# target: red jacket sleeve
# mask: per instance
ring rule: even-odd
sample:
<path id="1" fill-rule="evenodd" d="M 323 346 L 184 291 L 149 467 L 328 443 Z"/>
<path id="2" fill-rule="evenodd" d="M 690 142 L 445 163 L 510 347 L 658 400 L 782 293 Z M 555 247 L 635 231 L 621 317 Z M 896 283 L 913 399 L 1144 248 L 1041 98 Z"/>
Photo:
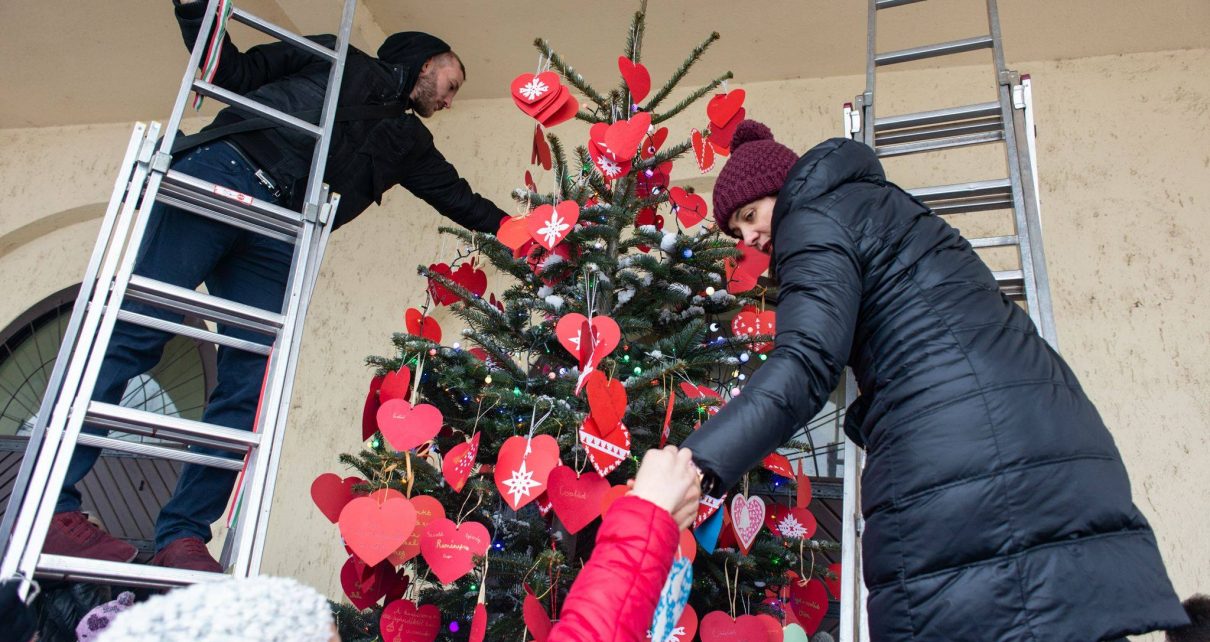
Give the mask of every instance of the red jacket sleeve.
<path id="1" fill-rule="evenodd" d="M 668 511 L 645 500 L 629 496 L 618 500 L 611 506 L 598 533 L 594 553 L 575 581 L 563 605 L 560 620 L 551 631 L 549 642 L 642 642 L 651 623 L 660 593 L 670 571 L 679 540 L 679 530 Z"/>

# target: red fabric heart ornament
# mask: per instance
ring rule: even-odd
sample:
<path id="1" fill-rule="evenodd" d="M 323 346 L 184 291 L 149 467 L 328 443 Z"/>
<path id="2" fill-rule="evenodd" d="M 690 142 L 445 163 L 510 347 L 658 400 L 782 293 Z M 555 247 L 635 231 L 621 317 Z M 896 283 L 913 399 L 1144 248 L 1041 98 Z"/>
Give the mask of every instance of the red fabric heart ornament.
<path id="1" fill-rule="evenodd" d="M 579 437 L 586 450 L 590 462 L 599 473 L 604 476 L 615 470 L 630 452 L 631 444 L 630 434 L 627 428 L 620 423 L 610 430 L 601 429 L 591 417 L 585 418 L 579 432 Z"/>
<path id="2" fill-rule="evenodd" d="M 430 604 L 418 607 L 411 601 L 402 599 L 391 603 L 385 607 L 380 617 L 380 632 L 385 642 L 434 642 L 442 624 L 440 612 L 437 606 Z"/>
<path id="3" fill-rule="evenodd" d="M 539 205 L 527 218 L 527 228 L 531 238 L 548 251 L 563 241 L 578 221 L 580 213 L 579 205 L 574 201 L 568 200 L 561 202 L 554 206 L 548 205 Z"/>
<path id="4" fill-rule="evenodd" d="M 758 496 L 747 497 L 738 493 L 732 500 L 730 506 L 732 521 L 732 528 L 736 536 L 737 541 L 743 554 L 747 555 L 764 523 L 766 508 L 762 499 Z"/>
<path id="5" fill-rule="evenodd" d="M 441 413 L 435 406 L 423 403 L 413 406 L 403 399 L 394 399 L 382 404 L 377 414 L 379 429 L 392 447 L 398 451 L 411 450 L 432 439 L 440 432 L 443 420 Z"/>
<path id="6" fill-rule="evenodd" d="M 384 580 L 385 575 L 382 571 L 386 570 L 393 574 L 395 569 L 388 564 L 380 564 L 370 568 L 356 556 L 352 554 L 344 564 L 340 572 L 340 578 L 342 589 L 353 605 L 359 610 L 364 610 L 374 605 L 385 596 L 388 588 Z"/>
<path id="7" fill-rule="evenodd" d="M 399 371 L 392 371 L 387 373 L 384 377 L 379 393 L 379 399 L 380 405 L 394 399 L 406 399 L 410 396 L 411 373 L 409 368 L 405 365 L 400 367 Z"/>
<path id="8" fill-rule="evenodd" d="M 691 605 L 686 604 L 673 630 L 666 639 L 658 642 L 691 642 L 697 633 L 699 621 L 696 612 Z M 645 640 L 652 641 L 650 628 L 646 633 Z"/>
<path id="9" fill-rule="evenodd" d="M 421 313 L 417 308 L 408 308 L 405 312 L 405 326 L 409 334 L 425 338 L 435 343 L 440 343 L 442 334 L 441 328 L 437 321 L 430 317 Z"/>
<path id="10" fill-rule="evenodd" d="M 835 575 L 836 579 L 824 579 L 823 582 L 833 597 L 839 599 L 841 588 L 841 577 L 842 567 L 840 562 L 834 562 L 827 567 L 828 571 Z"/>
<path id="11" fill-rule="evenodd" d="M 586 378 L 586 390 L 590 415 L 599 428 L 607 430 L 612 430 L 621 424 L 627 408 L 627 397 L 624 385 L 620 381 L 608 378 L 603 372 L 595 371 Z"/>
<path id="12" fill-rule="evenodd" d="M 632 61 L 625 56 L 620 56 L 618 60 L 619 70 L 629 90 L 631 102 L 636 104 L 640 102 L 648 95 L 651 85 L 651 80 L 649 72 L 642 63 Z"/>
<path id="13" fill-rule="evenodd" d="M 665 127 L 661 127 L 653 133 L 649 134 L 644 140 L 640 154 L 643 159 L 647 159 L 653 157 L 658 151 L 666 139 L 668 134 L 668 129 Z"/>
<path id="14" fill-rule="evenodd" d="M 742 253 L 738 261 L 727 259 L 725 267 L 726 277 L 728 281 L 727 289 L 731 294 L 736 294 L 750 290 L 756 287 L 758 278 L 768 270 L 770 263 L 771 257 L 757 249 L 738 241 L 736 246 Z"/>
<path id="15" fill-rule="evenodd" d="M 480 602 L 475 607 L 470 628 L 468 642 L 483 642 L 485 636 L 488 619 L 486 608 L 484 603 Z"/>
<path id="16" fill-rule="evenodd" d="M 721 611 L 711 611 L 701 620 L 700 635 L 702 642 L 765 642 L 767 634 L 763 624 L 753 616 L 745 615 L 733 619 L 728 613 Z"/>
<path id="17" fill-rule="evenodd" d="M 539 165 L 545 170 L 549 171 L 552 166 L 551 148 L 543 133 L 542 125 L 538 124 L 535 127 L 533 144 L 531 154 L 531 164 Z M 530 179 L 526 181 L 528 187 L 534 182 Z M 532 186 L 531 191 L 536 191 L 536 186 Z"/>
<path id="18" fill-rule="evenodd" d="M 442 518 L 430 523 L 421 539 L 421 553 L 425 561 L 438 579 L 444 584 L 450 584 L 472 570 L 474 566 L 474 558 L 485 556 L 492 541 L 487 528 L 480 523 L 468 521 L 459 525 L 448 519 Z"/>
<path id="19" fill-rule="evenodd" d="M 528 222 L 529 214 L 507 218 L 500 226 L 497 232 L 497 239 L 503 244 L 516 252 L 527 243 L 533 241 L 529 231 Z"/>
<path id="20" fill-rule="evenodd" d="M 532 118 L 547 105 L 563 88 L 557 73 L 549 70 L 535 75 L 527 73 L 523 73 L 515 78 L 510 85 L 511 94 L 514 101 L 520 109 Z"/>
<path id="21" fill-rule="evenodd" d="M 420 543 L 428 525 L 435 521 L 446 517 L 443 505 L 437 500 L 429 496 L 419 495 L 410 500 L 416 513 L 416 525 L 408 539 L 387 558 L 395 566 L 401 565 L 410 560 L 420 553 Z"/>
<path id="22" fill-rule="evenodd" d="M 444 478 L 456 492 L 460 492 L 469 478 L 473 470 L 480 440 L 480 433 L 476 432 L 471 439 L 454 446 L 447 452 L 442 464 L 442 472 Z"/>
<path id="23" fill-rule="evenodd" d="M 706 201 L 699 195 L 687 192 L 681 187 L 672 187 L 669 191 L 669 199 L 673 206 L 678 219 L 683 226 L 690 227 L 699 223 L 707 217 L 708 211 Z"/>
<path id="24" fill-rule="evenodd" d="M 487 278 L 486 273 L 475 265 L 474 260 L 470 262 L 464 263 L 452 274 L 451 279 L 475 295 L 480 297 L 486 292 L 487 286 Z"/>
<path id="25" fill-rule="evenodd" d="M 325 473 L 316 477 L 311 486 L 310 490 L 313 501 L 327 519 L 334 524 L 338 522 L 342 509 L 357 496 L 353 489 L 356 484 L 364 483 L 363 479 L 353 476 L 343 479 L 333 473 Z"/>
<path id="26" fill-rule="evenodd" d="M 717 94 L 707 103 L 706 112 L 711 124 L 715 127 L 721 127 L 727 125 L 737 114 L 742 107 L 746 93 L 743 89 L 737 89 L 724 94 Z"/>
<path id="27" fill-rule="evenodd" d="M 544 642 L 548 639 L 552 624 L 550 617 L 541 603 L 536 597 L 529 586 L 525 585 L 526 596 L 523 601 L 523 620 L 527 629 L 533 637 L 534 642 Z"/>
<path id="28" fill-rule="evenodd" d="M 812 579 L 804 583 L 797 581 L 791 583 L 788 604 L 794 611 L 800 623 L 809 635 L 814 635 L 818 630 L 827 611 L 828 605 L 827 591 L 823 583 L 816 579 Z"/>
<path id="29" fill-rule="evenodd" d="M 500 447 L 494 472 L 494 479 L 502 497 L 514 511 L 536 499 L 546 488 L 550 471 L 560 464 L 557 441 L 550 435 L 537 435 L 531 440 L 524 436 L 515 436 L 508 439 Z"/>
<path id="30" fill-rule="evenodd" d="M 428 290 L 435 303 L 439 305 L 448 305 L 459 300 L 459 297 L 443 285 L 431 278 L 428 281 Z M 447 278 L 452 277 L 452 271 L 446 263 L 430 264 L 428 269 L 435 274 L 439 274 Z"/>
<path id="31" fill-rule="evenodd" d="M 370 496 L 352 499 L 342 510 L 339 519 L 340 532 L 346 543 L 355 554 L 369 565 L 376 565 L 398 548 L 410 535 L 416 524 L 416 515 L 414 507 L 406 498 L 393 498 L 380 502 Z"/>
<path id="32" fill-rule="evenodd" d="M 371 381 L 369 390 L 363 406 L 362 423 L 362 439 L 365 440 L 370 438 L 377 430 L 376 414 L 381 404 L 379 393 L 385 377 L 379 376 L 374 376 Z"/>
<path id="33" fill-rule="evenodd" d="M 644 169 L 636 174 L 636 195 L 640 198 L 647 198 L 654 194 L 658 194 L 663 190 L 667 189 L 670 183 L 670 175 L 672 168 L 672 161 L 667 161 L 657 166 Z"/>
<path id="34" fill-rule="evenodd" d="M 570 534 L 577 533 L 601 515 L 601 501 L 610 488 L 609 482 L 595 472 L 577 473 L 573 468 L 566 466 L 558 466 L 549 473 L 547 493 L 554 511 Z"/>
<path id="35" fill-rule="evenodd" d="M 700 131 L 696 129 L 691 129 L 691 141 L 697 163 L 701 172 L 706 173 L 712 169 L 714 162 L 714 157 L 715 153 L 714 148 L 703 136 Z"/>
<path id="36" fill-rule="evenodd" d="M 764 628 L 768 637 L 766 638 L 770 642 L 783 642 L 784 638 L 784 632 L 782 624 L 772 616 L 766 613 L 762 613 L 750 616 L 755 618 Z"/>

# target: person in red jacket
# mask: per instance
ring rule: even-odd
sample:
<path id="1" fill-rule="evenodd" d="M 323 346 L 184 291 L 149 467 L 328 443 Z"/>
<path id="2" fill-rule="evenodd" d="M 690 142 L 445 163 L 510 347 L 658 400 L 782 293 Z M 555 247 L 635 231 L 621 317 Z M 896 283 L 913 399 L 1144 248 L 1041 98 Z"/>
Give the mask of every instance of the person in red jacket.
<path id="1" fill-rule="evenodd" d="M 661 450 L 649 450 L 644 457 L 629 494 L 616 501 L 610 508 L 598 532 L 594 553 L 575 581 L 564 603 L 560 620 L 551 631 L 548 642 L 641 642 L 650 626 L 659 596 L 671 569 L 679 540 L 680 529 L 689 527 L 695 518 L 700 497 L 699 483 L 700 475 L 688 450 L 668 446 Z"/>

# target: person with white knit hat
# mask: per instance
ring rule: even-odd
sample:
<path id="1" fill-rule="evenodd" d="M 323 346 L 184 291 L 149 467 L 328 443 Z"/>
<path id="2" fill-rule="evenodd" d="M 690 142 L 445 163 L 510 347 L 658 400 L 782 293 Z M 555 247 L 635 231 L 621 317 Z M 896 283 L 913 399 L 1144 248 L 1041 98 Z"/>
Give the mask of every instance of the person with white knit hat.
<path id="1" fill-rule="evenodd" d="M 259 577 L 246 579 L 229 579 L 198 584 L 153 597 L 120 613 L 98 638 L 98 642 L 231 642 L 249 640 L 261 642 L 339 642 L 329 604 L 317 591 L 290 578 Z"/>

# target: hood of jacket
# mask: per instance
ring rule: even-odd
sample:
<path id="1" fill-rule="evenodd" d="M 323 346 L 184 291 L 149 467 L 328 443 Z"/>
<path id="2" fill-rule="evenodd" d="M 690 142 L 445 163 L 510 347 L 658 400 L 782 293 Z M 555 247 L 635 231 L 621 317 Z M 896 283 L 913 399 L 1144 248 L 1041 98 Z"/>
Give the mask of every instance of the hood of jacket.
<path id="1" fill-rule="evenodd" d="M 834 190 L 845 183 L 866 180 L 878 183 L 885 183 L 885 173 L 874 151 L 864 144 L 854 140 L 842 138 L 833 138 L 816 145 L 801 157 L 790 170 L 786 181 L 779 193 L 773 214 L 772 234 L 775 239 L 778 227 L 788 213 Z"/>

